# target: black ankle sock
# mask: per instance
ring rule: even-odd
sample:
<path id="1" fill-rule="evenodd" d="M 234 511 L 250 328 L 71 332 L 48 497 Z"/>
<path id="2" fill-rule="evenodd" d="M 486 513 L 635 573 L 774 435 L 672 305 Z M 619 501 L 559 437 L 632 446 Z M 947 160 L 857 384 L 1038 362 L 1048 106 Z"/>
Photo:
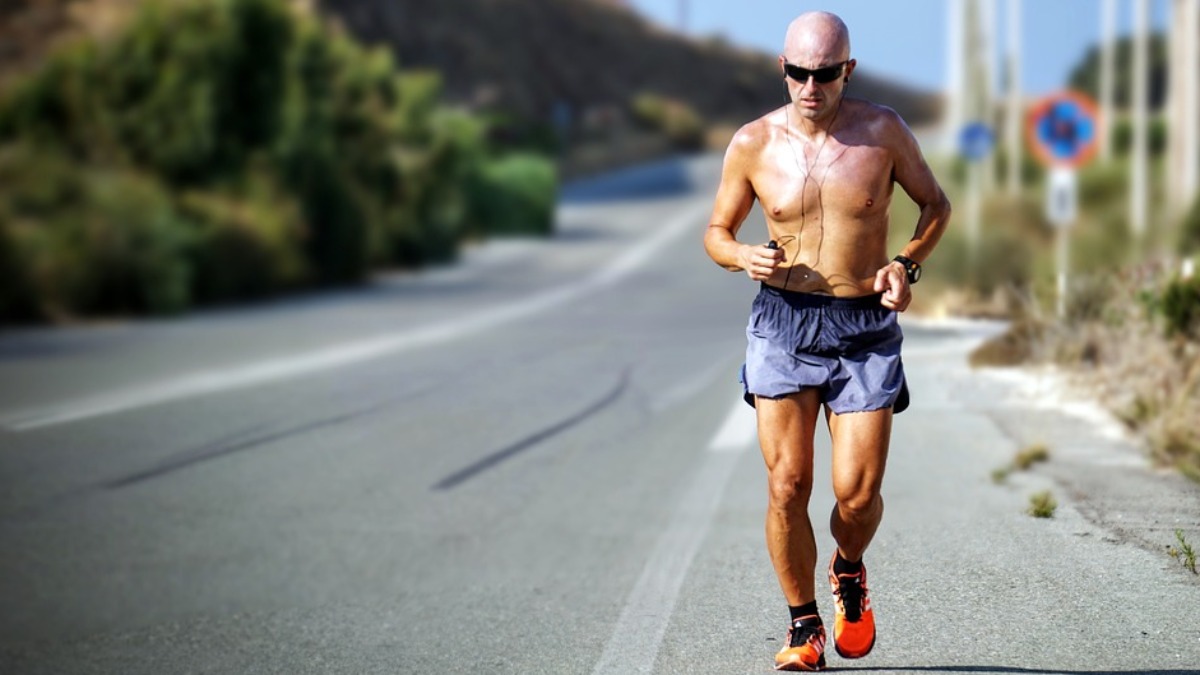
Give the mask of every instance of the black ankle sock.
<path id="1" fill-rule="evenodd" d="M 839 550 L 834 559 L 833 568 L 834 573 L 838 575 L 854 575 L 859 573 L 862 568 L 862 561 L 850 562 L 845 560 L 841 555 Z"/>
<path id="2" fill-rule="evenodd" d="M 821 623 L 818 612 L 817 602 L 815 600 L 800 606 L 789 606 L 789 610 L 793 625 L 801 618 L 805 618 L 804 623 Z"/>

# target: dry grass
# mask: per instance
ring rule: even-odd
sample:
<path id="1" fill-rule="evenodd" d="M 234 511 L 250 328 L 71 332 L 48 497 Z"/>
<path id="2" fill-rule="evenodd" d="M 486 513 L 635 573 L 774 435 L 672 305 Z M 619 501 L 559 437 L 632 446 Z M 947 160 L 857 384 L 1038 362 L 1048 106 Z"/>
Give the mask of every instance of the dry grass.
<path id="1" fill-rule="evenodd" d="M 1023 317 L 1014 321 L 1007 333 L 981 346 L 971 357 L 972 365 L 1054 364 L 1067 371 L 1076 387 L 1101 404 L 1143 439 L 1154 459 L 1200 482 L 1200 341 L 1181 336 L 1168 337 L 1159 322 L 1147 310 L 1143 296 L 1157 288 L 1169 273 L 1161 267 L 1147 266 L 1124 273 L 1100 289 L 1092 288 L 1078 294 L 1067 321 L 1060 323 L 1044 316 L 1036 307 L 1028 308 Z"/>
<path id="2" fill-rule="evenodd" d="M 1027 510 L 1028 514 L 1038 518 L 1053 518 L 1057 507 L 1057 502 L 1050 491 L 1043 491 L 1030 496 L 1029 500 L 1030 504 Z"/>

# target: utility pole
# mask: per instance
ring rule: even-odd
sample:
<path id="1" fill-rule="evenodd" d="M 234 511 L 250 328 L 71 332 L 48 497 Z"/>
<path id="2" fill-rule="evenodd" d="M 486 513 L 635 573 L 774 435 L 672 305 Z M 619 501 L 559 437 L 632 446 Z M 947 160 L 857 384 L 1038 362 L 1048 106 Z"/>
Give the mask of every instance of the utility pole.
<path id="1" fill-rule="evenodd" d="M 1170 62 L 1168 92 L 1169 97 L 1168 114 L 1168 158 L 1167 185 L 1169 189 L 1168 201 L 1172 220 L 1183 215 L 1196 197 L 1200 180 L 1200 148 L 1197 141 L 1200 136 L 1200 107 L 1198 103 L 1200 84 L 1200 48 L 1196 42 L 1200 37 L 1200 0 L 1174 0 L 1170 33 Z"/>
<path id="2" fill-rule="evenodd" d="M 966 52 L 964 47 L 966 18 L 963 0 L 948 0 L 947 5 L 947 61 L 945 111 L 943 115 L 943 142 L 945 151 L 949 154 L 958 151 L 958 136 L 965 123 L 965 100 L 966 92 L 964 63 L 966 59 Z"/>
<path id="3" fill-rule="evenodd" d="M 1112 131 L 1115 127 L 1114 109 L 1114 69 L 1116 0 L 1103 0 L 1101 15 L 1101 68 L 1099 89 L 1101 114 L 1101 133 L 1099 139 L 1099 152 L 1101 161 L 1106 163 L 1111 160 L 1111 141 Z"/>
<path id="4" fill-rule="evenodd" d="M 1130 209 L 1130 224 L 1136 240 L 1140 241 L 1146 229 L 1147 214 L 1148 150 L 1147 144 L 1148 46 L 1148 0 L 1134 0 L 1133 70 L 1132 77 L 1132 124 L 1133 138 Z"/>
<path id="5" fill-rule="evenodd" d="M 1021 0 L 1007 0 L 1008 45 L 1007 66 L 1007 109 L 1005 115 L 1008 165 L 1007 170 L 1007 192 L 1014 197 L 1019 195 L 1021 187 L 1021 137 L 1022 105 L 1020 67 L 1021 19 Z"/>
<path id="6" fill-rule="evenodd" d="M 976 25 L 979 49 L 983 53 L 979 65 L 980 90 L 979 119 L 990 128 L 995 129 L 996 109 L 995 111 L 996 49 L 994 40 L 996 32 L 996 0 L 979 0 L 979 13 Z M 994 191 L 996 183 L 995 163 L 990 159 L 982 164 L 983 173 L 982 177 L 984 192 L 989 193 Z"/>

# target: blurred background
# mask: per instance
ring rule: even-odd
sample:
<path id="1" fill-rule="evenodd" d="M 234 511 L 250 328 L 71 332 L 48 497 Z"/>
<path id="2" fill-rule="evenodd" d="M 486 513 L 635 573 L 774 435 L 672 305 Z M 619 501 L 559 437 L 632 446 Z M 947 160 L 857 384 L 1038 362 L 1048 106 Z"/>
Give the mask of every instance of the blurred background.
<path id="1" fill-rule="evenodd" d="M 467 245 L 507 236 L 553 236 L 561 186 L 582 178 L 686 153 L 720 153 L 737 126 L 779 105 L 784 95 L 774 60 L 786 23 L 812 3 L 760 2 L 751 10 L 687 0 L 218 0 L 8 0 L 0 9 L 0 318 L 4 325 L 59 324 L 98 318 L 177 314 L 195 308 L 367 282 L 378 272 L 452 263 Z M 1035 4 L 1018 0 L 922 0 L 900 4 L 844 0 L 826 3 L 849 23 L 859 70 L 849 93 L 895 107 L 913 129 L 956 207 L 955 225 L 930 266 L 915 313 L 1015 318 L 1027 337 L 995 348 L 986 358 L 1008 361 L 1059 355 L 1112 364 L 1110 341 L 1079 330 L 1049 341 L 1062 322 L 1084 322 L 1095 330 L 1142 320 L 1146 334 L 1164 336 L 1164 363 L 1189 362 L 1178 393 L 1123 402 L 1135 417 L 1170 406 L 1197 386 L 1194 352 L 1200 305 L 1191 259 L 1200 245 L 1196 0 L 1103 0 Z M 1048 97 L 1068 89 L 1086 95 L 1089 137 L 1070 150 L 1067 192 L 1051 195 L 1031 118 Z M 895 223 L 916 218 L 910 202 L 896 199 Z M 1067 222 L 1047 210 L 1059 197 Z M 894 227 L 898 245 L 908 231 Z"/>
<path id="2" fill-rule="evenodd" d="M 955 209 L 902 321 L 914 406 L 897 423 L 889 471 L 889 515 L 880 536 L 916 610 L 897 614 L 893 657 L 987 663 L 1022 655 L 999 669 L 1193 668 L 1196 640 L 1163 596 L 1144 603 L 1147 558 L 1108 558 L 1127 549 L 1083 538 L 1073 509 L 1058 530 L 1009 527 L 1014 490 L 988 489 L 985 476 L 1019 439 L 1054 444 L 1051 468 L 1072 500 L 1112 498 L 1117 529 L 1155 551 L 1200 535 L 1194 499 L 1200 472 L 1200 174 L 1200 0 L 866 0 L 718 2 L 687 0 L 0 0 L 0 591 L 0 672 L 327 672 L 336 661 L 348 672 L 646 672 L 665 633 L 661 672 L 747 672 L 777 647 L 776 589 L 761 547 L 762 462 L 737 375 L 744 353 L 746 312 L 757 285 L 716 268 L 700 246 L 726 147 L 737 127 L 785 104 L 777 57 L 788 21 L 805 9 L 831 9 L 847 21 L 858 66 L 847 93 L 892 107 L 907 121 Z M 1071 395 L 1105 407 L 1162 467 L 1152 481 L 1114 489 L 1146 464 L 1092 439 L 1103 424 L 1029 406 Z M 945 589 L 979 590 L 988 582 L 994 595 L 980 603 L 1047 624 L 947 622 Z M 1113 596 L 1091 592 L 1098 578 L 1166 618 L 1153 625 L 1110 610 Z M 1058 607 L 1097 603 L 1079 642 L 1057 642 Z M 892 200 L 891 250 L 901 250 L 919 214 L 899 189 Z M 1042 569 L 1027 564 L 1051 551 L 1077 573 L 1053 596 Z M 765 242 L 762 213 L 753 210 L 738 237 Z M 1033 379 L 1036 388 L 1007 390 L 981 373 Z M 704 536 L 703 513 L 718 515 L 692 574 L 687 569 Z M 610 660 L 607 646 L 649 659 L 646 666 Z M 929 559 L 969 577 L 928 576 Z M 997 554 L 1020 531 L 1031 546 Z"/>

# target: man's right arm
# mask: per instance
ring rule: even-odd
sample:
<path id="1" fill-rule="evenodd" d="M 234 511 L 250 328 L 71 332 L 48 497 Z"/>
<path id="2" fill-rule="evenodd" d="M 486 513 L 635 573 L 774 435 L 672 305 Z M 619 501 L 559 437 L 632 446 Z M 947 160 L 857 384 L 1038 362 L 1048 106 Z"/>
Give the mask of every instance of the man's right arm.
<path id="1" fill-rule="evenodd" d="M 725 156 L 720 185 L 718 189 L 713 211 L 704 239 L 705 250 L 718 265 L 730 271 L 746 271 L 752 280 L 766 280 L 784 256 L 783 252 L 763 246 L 752 246 L 736 241 L 736 234 L 752 207 L 755 197 L 750 175 L 753 164 L 757 159 L 757 142 L 748 125 L 739 130 L 731 142 Z"/>

